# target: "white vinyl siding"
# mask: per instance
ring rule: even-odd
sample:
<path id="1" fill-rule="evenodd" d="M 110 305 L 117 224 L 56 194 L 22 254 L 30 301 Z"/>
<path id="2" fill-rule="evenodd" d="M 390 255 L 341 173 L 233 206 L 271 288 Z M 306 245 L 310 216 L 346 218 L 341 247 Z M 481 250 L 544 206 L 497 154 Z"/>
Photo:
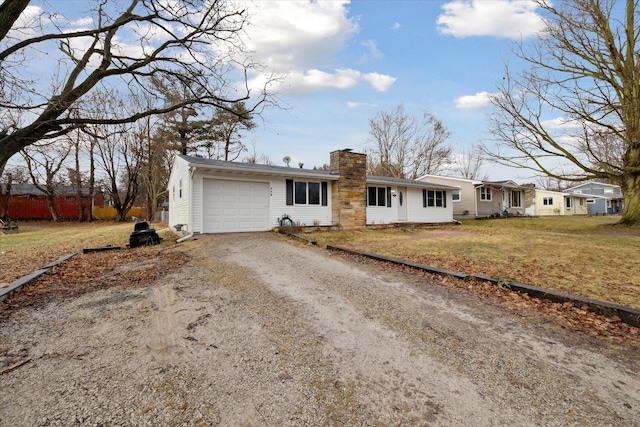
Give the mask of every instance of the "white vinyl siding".
<path id="1" fill-rule="evenodd" d="M 424 223 L 444 223 L 453 221 L 453 214 L 450 191 L 446 191 L 446 207 L 428 208 L 423 208 L 423 197 L 422 188 L 408 187 L 406 190 L 407 222 Z M 391 208 L 376 206 L 367 206 L 366 215 L 366 225 L 387 224 L 398 222 L 398 196 L 390 198 L 392 203 Z M 392 187 L 392 192 L 398 193 L 397 187 Z"/>
<path id="2" fill-rule="evenodd" d="M 192 194 L 192 214 L 193 226 L 192 231 L 201 233 L 203 229 L 202 226 L 202 203 L 203 185 L 203 181 L 202 177 L 194 177 L 191 183 L 193 187 Z"/>
<path id="3" fill-rule="evenodd" d="M 398 220 L 397 197 L 392 197 L 391 206 L 390 208 L 385 206 L 366 206 L 366 225 L 385 224 L 389 224 L 397 222 Z"/>
<path id="4" fill-rule="evenodd" d="M 192 224 L 190 224 L 189 212 L 191 189 L 191 180 L 190 180 L 188 163 L 177 156 L 174 161 L 174 166 L 171 173 L 168 185 L 169 197 L 169 225 L 174 226 L 178 224 L 186 225 L 183 230 L 188 231 L 192 231 Z M 182 180 L 182 197 L 180 197 L 180 183 Z"/>
<path id="5" fill-rule="evenodd" d="M 271 226 L 276 227 L 279 225 L 277 220 L 286 214 L 297 224 L 308 226 L 318 225 L 323 226 L 328 226 L 332 225 L 331 197 L 332 185 L 332 181 L 325 181 L 327 184 L 327 206 L 317 205 L 287 205 L 286 200 L 286 178 L 272 180 Z M 322 181 L 318 180 L 299 178 L 299 182 L 319 182 L 322 189 Z M 322 203 L 322 190 L 319 198 Z"/>

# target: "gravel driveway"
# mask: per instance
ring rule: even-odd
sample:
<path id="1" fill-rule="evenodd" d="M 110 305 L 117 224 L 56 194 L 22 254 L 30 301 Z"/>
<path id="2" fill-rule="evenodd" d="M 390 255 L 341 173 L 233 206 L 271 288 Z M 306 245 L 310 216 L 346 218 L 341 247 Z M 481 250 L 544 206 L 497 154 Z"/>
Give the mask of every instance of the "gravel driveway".
<path id="1" fill-rule="evenodd" d="M 357 264 L 323 250 L 290 241 L 278 234 L 204 235 L 171 249 L 187 252 L 192 260 L 177 272 L 143 288 L 113 288 L 51 303 L 42 309 L 23 309 L 0 325 L 0 353 L 6 359 L 31 361 L 0 375 L 0 426 L 86 425 L 91 426 L 177 426 L 420 425 L 453 426 L 527 425 L 640 426 L 640 355 L 604 342 L 586 340 L 538 320 L 519 316 L 460 291 L 384 270 L 373 264 Z"/>

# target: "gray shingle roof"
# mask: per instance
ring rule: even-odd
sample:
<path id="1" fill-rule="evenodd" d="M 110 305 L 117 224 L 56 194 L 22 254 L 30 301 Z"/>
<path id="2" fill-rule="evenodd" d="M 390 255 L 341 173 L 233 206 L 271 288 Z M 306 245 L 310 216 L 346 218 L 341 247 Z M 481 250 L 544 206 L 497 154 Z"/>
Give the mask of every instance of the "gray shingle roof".
<path id="1" fill-rule="evenodd" d="M 226 171 L 240 173 L 253 173 L 269 175 L 305 177 L 328 180 L 338 180 L 338 176 L 327 171 L 287 167 L 224 161 L 183 155 L 178 156 L 193 165 L 214 170 Z M 367 183 L 391 185 L 401 185 L 425 188 L 455 189 L 456 187 L 413 180 L 397 178 L 374 176 L 367 176 Z"/>
<path id="2" fill-rule="evenodd" d="M 34 185 L 29 183 L 13 183 L 11 187 L 11 195 L 18 196 L 30 195 L 37 196 L 44 196 L 44 193 Z M 72 196 L 76 196 L 76 187 L 67 185 L 60 185 L 55 187 L 55 194 L 62 197 L 65 196 L 69 197 Z M 0 185 L 3 195 L 6 190 L 6 184 L 2 183 Z M 83 188 L 81 193 L 85 196 L 88 196 L 88 189 Z"/>
<path id="3" fill-rule="evenodd" d="M 426 188 L 437 188 L 446 190 L 451 189 L 459 189 L 456 187 L 446 185 L 427 182 L 407 179 L 399 178 L 386 177 L 376 176 L 367 176 L 367 183 L 378 183 L 411 186 Z"/>
<path id="4" fill-rule="evenodd" d="M 254 173 L 270 175 L 289 176 L 299 176 L 314 177 L 318 179 L 333 180 L 337 180 L 339 176 L 330 174 L 328 171 L 307 169 L 278 166 L 265 165 L 261 164 L 253 164 L 237 162 L 233 162 L 195 157 L 183 155 L 178 156 L 193 165 L 216 170 L 222 170 L 249 173 Z"/>

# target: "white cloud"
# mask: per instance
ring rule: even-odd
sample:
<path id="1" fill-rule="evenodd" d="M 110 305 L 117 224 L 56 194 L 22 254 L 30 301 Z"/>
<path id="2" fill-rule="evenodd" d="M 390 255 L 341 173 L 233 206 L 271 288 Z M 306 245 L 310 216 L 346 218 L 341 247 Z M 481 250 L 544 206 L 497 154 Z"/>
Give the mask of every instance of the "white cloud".
<path id="1" fill-rule="evenodd" d="M 363 75 L 363 79 L 368 82 L 379 92 L 383 92 L 387 91 L 390 87 L 396 80 L 396 78 L 390 76 L 377 73 L 373 72 L 375 73 L 370 73 Z"/>
<path id="2" fill-rule="evenodd" d="M 515 39 L 534 35 L 543 29 L 542 17 L 536 13 L 536 4 L 531 0 L 454 0 L 442 5 L 443 13 L 439 17 L 437 21 L 438 28 L 441 33 L 458 37 L 481 36 L 497 36 Z"/>
<path id="3" fill-rule="evenodd" d="M 543 127 L 552 130 L 569 130 L 578 129 L 582 128 L 582 124 L 579 121 L 562 117 L 559 117 L 554 119 L 548 120 L 542 122 Z"/>
<path id="4" fill-rule="evenodd" d="M 315 92 L 325 90 L 347 90 L 355 87 L 363 81 L 371 84 L 374 89 L 379 92 L 383 92 L 387 90 L 396 79 L 389 76 L 376 73 L 363 74 L 359 70 L 350 69 L 335 69 L 330 72 L 323 71 L 318 69 L 311 69 L 303 72 L 299 71 L 289 73 L 282 83 L 272 83 L 269 89 L 274 92 L 290 94 L 301 94 Z M 266 76 L 260 75 L 250 80 L 249 85 L 252 89 L 257 90 L 263 88 L 266 81 Z"/>
<path id="5" fill-rule="evenodd" d="M 8 32 L 7 37 L 21 40 L 25 40 L 38 35 L 38 20 L 43 11 L 43 9 L 37 6 L 27 6 L 12 27 L 12 29 Z"/>
<path id="6" fill-rule="evenodd" d="M 330 90 L 348 90 L 363 82 L 369 83 L 377 91 L 385 91 L 396 81 L 393 77 L 378 73 L 366 74 L 350 68 L 340 68 L 337 63 L 337 55 L 346 48 L 349 41 L 359 32 L 360 28 L 356 20 L 348 17 L 348 0 L 334 1 L 260 1 L 248 3 L 248 14 L 249 23 L 246 27 L 246 46 L 252 53 L 253 60 L 264 65 L 269 72 L 285 74 L 287 79 L 280 85 L 273 85 L 271 89 L 290 94 L 296 94 Z M 377 59 L 383 57 L 374 40 L 367 40 L 361 44 L 367 48 L 367 52 L 362 56 L 363 60 Z M 266 76 L 252 75 L 251 87 L 257 87 L 266 81 Z"/>
<path id="7" fill-rule="evenodd" d="M 249 23 L 246 27 L 247 36 L 246 41 L 248 48 L 255 53 L 254 57 L 276 72 L 286 72 L 332 64 L 334 55 L 345 47 L 347 41 L 360 30 L 355 20 L 347 18 L 347 0 L 339 1 L 259 1 L 248 4 L 248 15 Z"/>
<path id="8" fill-rule="evenodd" d="M 377 107 L 377 104 L 373 104 L 362 102 L 358 102 L 348 101 L 346 105 L 350 108 L 369 107 Z"/>
<path id="9" fill-rule="evenodd" d="M 469 95 L 460 97 L 455 99 L 454 103 L 457 109 L 477 109 L 482 108 L 486 106 L 490 103 L 490 99 L 494 94 L 487 92 L 481 92 L 474 95 Z"/>
<path id="10" fill-rule="evenodd" d="M 395 22 L 390 28 L 390 29 L 395 30 L 397 30 L 401 28 L 401 24 L 397 22 Z"/>
<path id="11" fill-rule="evenodd" d="M 383 54 L 378 50 L 377 43 L 373 40 L 366 40 L 360 44 L 370 50 L 361 57 L 360 62 L 365 62 L 371 60 L 379 59 L 383 58 Z"/>

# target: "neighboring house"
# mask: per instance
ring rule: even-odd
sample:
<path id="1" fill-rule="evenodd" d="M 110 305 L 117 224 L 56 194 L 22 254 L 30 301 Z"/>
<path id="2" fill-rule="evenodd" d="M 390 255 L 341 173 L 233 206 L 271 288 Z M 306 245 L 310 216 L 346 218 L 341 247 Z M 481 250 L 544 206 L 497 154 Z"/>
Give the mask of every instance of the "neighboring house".
<path id="1" fill-rule="evenodd" d="M 332 151 L 330 171 L 220 161 L 179 155 L 174 160 L 168 185 L 169 197 L 169 224 L 173 226 L 180 224 L 182 230 L 199 233 L 266 231 L 280 225 L 280 219 L 287 214 L 297 225 L 314 226 L 338 226 L 344 229 L 355 229 L 374 224 L 407 223 L 444 223 L 453 221 L 451 197 L 452 187 L 409 180 L 366 176 L 366 156 L 349 150 Z"/>
<path id="2" fill-rule="evenodd" d="M 433 175 L 425 175 L 417 179 L 421 181 L 456 187 L 452 195 L 453 207 L 453 216 L 458 217 L 484 217 L 504 215 L 505 210 L 511 215 L 523 215 L 525 207 L 524 200 L 524 188 L 512 181 L 483 181 Z"/>
<path id="3" fill-rule="evenodd" d="M 580 194 L 589 196 L 587 200 L 588 214 L 593 215 L 616 214 L 621 214 L 624 207 L 624 199 L 620 187 L 621 186 L 591 181 L 569 188 L 563 192 L 569 193 Z"/>
<path id="4" fill-rule="evenodd" d="M 10 192 L 7 217 L 12 219 L 19 220 L 44 219 L 52 219 L 51 213 L 48 207 L 45 194 L 34 185 L 26 183 L 13 183 Z M 79 215 L 79 208 L 76 193 L 76 187 L 63 185 L 56 187 L 55 191 L 54 206 L 61 219 L 78 219 Z M 94 206 L 104 206 L 104 194 L 100 191 L 95 191 L 93 199 L 89 196 L 88 190 L 82 189 L 83 203 L 85 210 L 85 219 L 92 202 Z M 3 201 L 6 188 L 6 184 L 0 184 L 2 191 L 0 195 L 0 207 Z"/>
<path id="5" fill-rule="evenodd" d="M 543 190 L 531 188 L 526 190 L 526 199 L 531 201 L 524 210 L 526 214 L 532 216 L 546 216 L 569 215 L 588 215 L 587 204 L 587 196 L 579 194 L 570 194 L 562 192 Z"/>

